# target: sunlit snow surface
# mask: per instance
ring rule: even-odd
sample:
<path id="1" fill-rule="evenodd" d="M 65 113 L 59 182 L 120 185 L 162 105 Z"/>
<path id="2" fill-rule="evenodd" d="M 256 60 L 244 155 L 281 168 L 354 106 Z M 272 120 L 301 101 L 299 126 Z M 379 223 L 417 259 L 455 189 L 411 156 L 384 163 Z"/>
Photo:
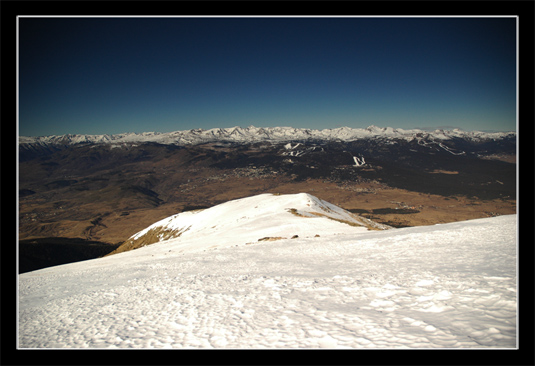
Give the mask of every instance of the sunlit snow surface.
<path id="1" fill-rule="evenodd" d="M 324 235 L 233 245 L 231 237 L 221 236 L 222 243 L 205 243 L 196 249 L 186 239 L 163 242 L 113 256 L 34 271 L 19 275 L 19 348 L 490 348 L 516 348 L 516 318 L 517 312 L 516 279 L 516 214 L 499 217 L 432 226 Z"/>

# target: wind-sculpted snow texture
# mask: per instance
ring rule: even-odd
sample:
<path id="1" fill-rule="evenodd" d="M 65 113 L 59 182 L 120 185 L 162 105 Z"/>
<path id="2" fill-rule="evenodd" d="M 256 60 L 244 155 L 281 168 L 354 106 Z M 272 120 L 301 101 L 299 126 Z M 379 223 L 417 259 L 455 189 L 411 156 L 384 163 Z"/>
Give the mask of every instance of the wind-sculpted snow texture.
<path id="1" fill-rule="evenodd" d="M 107 257 L 29 272 L 19 276 L 19 348 L 400 348 L 516 348 L 517 320 L 516 214 L 441 225 L 372 231 L 344 224 L 348 230 L 324 230 L 318 238 L 314 231 L 291 238 L 245 244 L 229 235 L 204 237 L 184 236 Z M 312 196 L 295 194 L 293 205 L 307 202 Z M 320 231 L 325 220 L 301 216 L 302 221 L 312 220 Z M 262 222 L 264 229 L 270 219 L 267 215 Z"/>

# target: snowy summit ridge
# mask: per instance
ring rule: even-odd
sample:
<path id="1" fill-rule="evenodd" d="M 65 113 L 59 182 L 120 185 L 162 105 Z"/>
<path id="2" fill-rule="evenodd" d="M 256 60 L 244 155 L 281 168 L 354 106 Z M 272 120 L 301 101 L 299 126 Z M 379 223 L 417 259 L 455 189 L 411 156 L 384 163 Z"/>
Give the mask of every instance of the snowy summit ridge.
<path id="1" fill-rule="evenodd" d="M 352 213 L 307 193 L 281 195 L 265 194 L 234 200 L 203 210 L 197 210 L 180 213 L 161 220 L 128 238 L 125 246 L 128 250 L 163 241 L 175 239 L 186 242 L 190 248 L 203 249 L 207 246 L 202 243 L 210 243 L 210 247 L 225 245 L 216 243 L 249 244 L 266 240 L 270 241 L 300 237 L 330 236 L 336 234 L 365 232 L 370 229 L 381 230 L 391 228 Z"/>
<path id="2" fill-rule="evenodd" d="M 439 129 L 431 132 L 418 129 L 396 129 L 389 127 L 381 128 L 373 125 L 364 129 L 344 127 L 323 130 L 286 127 L 269 127 L 265 128 L 251 126 L 244 128 L 238 126 L 229 128 L 197 129 L 164 133 L 153 132 L 94 135 L 78 134 L 54 135 L 50 136 L 30 137 L 21 136 L 18 140 L 20 144 L 41 146 L 54 145 L 64 146 L 80 144 L 113 144 L 153 142 L 163 144 L 170 144 L 182 146 L 213 142 L 253 143 L 258 142 L 281 142 L 314 140 L 337 141 L 352 141 L 371 138 L 402 139 L 409 141 L 423 137 L 429 137 L 435 140 L 447 140 L 453 138 L 460 138 L 470 140 L 500 139 L 515 136 L 515 132 L 496 132 L 492 133 L 477 131 L 465 131 L 454 129 L 450 131 Z"/>

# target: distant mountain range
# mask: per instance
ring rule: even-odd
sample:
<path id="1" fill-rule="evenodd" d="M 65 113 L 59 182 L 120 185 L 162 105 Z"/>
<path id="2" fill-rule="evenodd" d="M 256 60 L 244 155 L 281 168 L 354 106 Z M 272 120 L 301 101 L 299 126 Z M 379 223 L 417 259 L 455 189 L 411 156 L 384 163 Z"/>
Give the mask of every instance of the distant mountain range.
<path id="1" fill-rule="evenodd" d="M 427 131 L 419 129 L 396 129 L 389 127 L 381 128 L 373 125 L 364 129 L 344 127 L 320 130 L 286 127 L 270 127 L 266 128 L 250 126 L 245 128 L 240 127 L 205 129 L 196 129 L 163 133 L 154 132 L 93 135 L 73 134 L 33 137 L 20 136 L 19 141 L 20 145 L 29 149 L 34 149 L 66 146 L 80 144 L 106 144 L 119 145 L 125 143 L 139 143 L 150 142 L 183 146 L 214 142 L 250 143 L 261 142 L 278 142 L 318 140 L 329 141 L 351 141 L 374 138 L 389 139 L 400 139 L 411 141 L 420 139 L 447 140 L 456 138 L 472 141 L 492 140 L 516 137 L 516 132 L 496 132 L 464 131 L 459 129 Z"/>
<path id="2" fill-rule="evenodd" d="M 497 133 L 436 130 L 432 131 L 369 127 L 365 129 L 342 128 L 319 130 L 286 127 L 258 128 L 253 126 L 204 130 L 200 129 L 167 133 L 135 133 L 111 135 L 72 135 L 19 138 L 19 239 L 81 238 L 117 244 L 127 240 L 140 229 L 175 213 L 210 207 L 235 199 L 266 193 L 287 193 L 306 192 L 384 224 L 399 227 L 455 221 L 515 212 L 517 133 Z"/>

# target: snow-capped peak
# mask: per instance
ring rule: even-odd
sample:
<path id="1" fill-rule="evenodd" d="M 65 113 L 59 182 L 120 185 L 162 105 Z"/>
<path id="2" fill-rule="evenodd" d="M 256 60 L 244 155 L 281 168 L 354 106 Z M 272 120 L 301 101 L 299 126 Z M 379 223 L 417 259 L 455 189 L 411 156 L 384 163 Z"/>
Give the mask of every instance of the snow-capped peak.
<path id="1" fill-rule="evenodd" d="M 364 231 L 371 229 L 386 229 L 390 227 L 373 222 L 306 193 L 286 195 L 265 194 L 234 200 L 203 210 L 190 211 L 177 214 L 159 221 L 132 236 L 126 243 L 124 249 L 128 250 L 154 243 L 174 239 L 178 240 L 187 239 L 190 244 L 192 239 L 197 242 L 191 249 L 200 249 L 205 247 L 205 243 L 231 243 L 235 245 L 252 243 L 264 238 L 279 239 L 297 237 L 329 236 L 337 234 Z M 225 238 L 233 240 L 221 240 Z"/>
<path id="2" fill-rule="evenodd" d="M 61 145 L 68 145 L 86 143 L 125 143 L 154 142 L 163 144 L 186 145 L 220 141 L 247 143 L 266 141 L 275 142 L 284 142 L 300 140 L 331 140 L 352 141 L 370 138 L 394 138 L 412 140 L 423 134 L 439 140 L 449 139 L 453 137 L 471 139 L 469 140 L 498 139 L 517 135 L 515 132 L 501 133 L 502 132 L 489 133 L 477 131 L 463 131 L 456 129 L 451 131 L 439 130 L 428 132 L 417 129 L 406 130 L 389 127 L 382 128 L 372 125 L 364 129 L 344 127 L 319 130 L 288 127 L 273 127 L 259 128 L 251 125 L 245 128 L 237 126 L 229 128 L 195 129 L 165 133 L 152 132 L 138 133 L 126 133 L 110 135 L 71 135 L 28 137 L 22 136 L 18 139 L 20 144 Z"/>

